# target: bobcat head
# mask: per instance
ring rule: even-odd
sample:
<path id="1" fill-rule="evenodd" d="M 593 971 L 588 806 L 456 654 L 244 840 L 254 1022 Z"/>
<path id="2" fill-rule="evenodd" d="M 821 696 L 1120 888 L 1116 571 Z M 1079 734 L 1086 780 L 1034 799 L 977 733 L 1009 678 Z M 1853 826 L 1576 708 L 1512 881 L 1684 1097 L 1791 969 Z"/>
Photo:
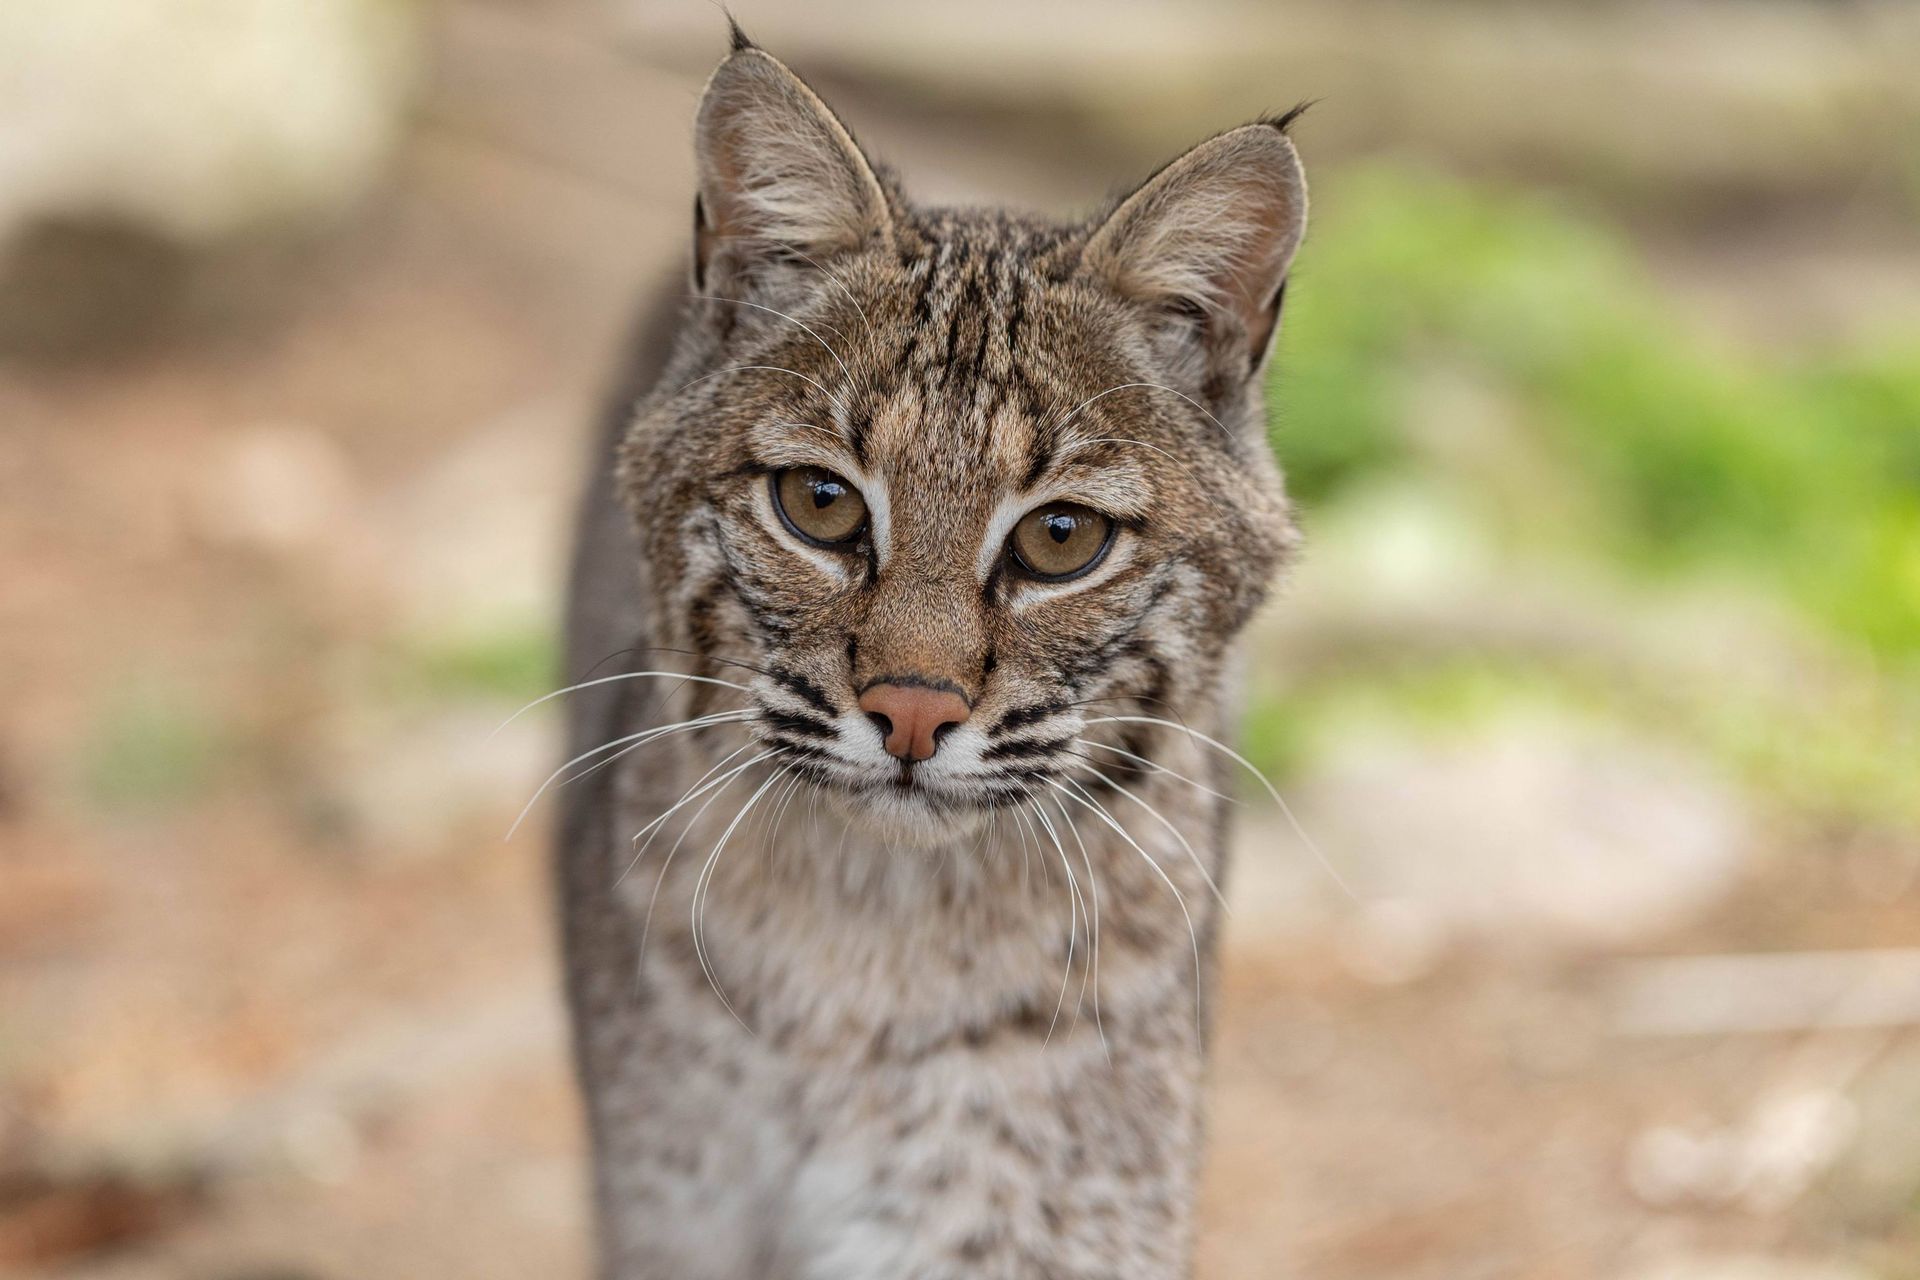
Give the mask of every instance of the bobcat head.
<path id="1" fill-rule="evenodd" d="M 638 407 L 620 457 L 620 489 L 641 534 L 643 579 L 657 603 L 655 643 L 696 654 L 705 672 L 747 682 L 756 738 L 853 813 L 922 840 L 968 831 L 990 811 L 1110 769 L 1150 769 L 1169 728 L 1146 719 L 1217 727 L 1221 666 L 1293 539 L 1281 483 L 1265 442 L 1262 378 L 1308 199 L 1285 117 L 1233 128 L 1187 151 L 1098 217 L 1069 224 L 996 212 L 916 207 L 795 73 L 741 36 L 708 85 L 697 116 L 698 187 L 688 300 L 674 357 L 658 389 Z"/>

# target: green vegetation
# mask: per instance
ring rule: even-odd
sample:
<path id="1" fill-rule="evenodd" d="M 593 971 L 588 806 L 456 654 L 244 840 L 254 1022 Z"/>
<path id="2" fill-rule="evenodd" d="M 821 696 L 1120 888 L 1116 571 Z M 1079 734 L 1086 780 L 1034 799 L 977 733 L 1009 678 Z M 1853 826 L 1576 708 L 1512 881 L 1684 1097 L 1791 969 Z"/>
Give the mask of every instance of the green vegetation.
<path id="1" fill-rule="evenodd" d="M 186 690 L 155 685 L 143 685 L 119 691 L 100 707 L 80 755 L 81 788 L 84 799 L 94 809 L 107 812 L 146 812 L 171 810 L 193 802 L 206 792 L 232 745 L 226 734 L 209 716 L 203 699 Z"/>
<path id="2" fill-rule="evenodd" d="M 460 632 L 417 639 L 392 656 L 392 678 L 397 689 L 410 695 L 449 700 L 478 699 L 522 703 L 544 695 L 558 686 L 559 659 L 550 627 L 530 621 L 524 625 L 504 625 L 481 631 Z"/>
<path id="3" fill-rule="evenodd" d="M 1794 358 L 1722 348 L 1674 317 L 1617 235 L 1540 200 L 1399 171 L 1352 175 L 1319 202 L 1316 234 L 1295 286 L 1275 373 L 1280 410 L 1273 437 L 1299 495 L 1310 507 L 1334 502 L 1359 482 L 1414 469 L 1471 493 L 1506 539 L 1556 543 L 1645 573 L 1667 575 L 1691 569 L 1730 570 L 1788 598 L 1812 617 L 1896 663 L 1920 658 L 1920 341 L 1873 351 L 1806 352 Z M 1454 457 L 1415 431 L 1435 369 L 1469 380 L 1518 424 L 1503 468 Z"/>
<path id="4" fill-rule="evenodd" d="M 1674 314 L 1620 234 L 1543 199 L 1401 170 L 1373 170 L 1323 183 L 1313 243 L 1297 275 L 1275 372 L 1273 441 L 1311 525 L 1325 530 L 1382 493 L 1417 495 L 1463 517 L 1495 583 L 1510 569 L 1537 583 L 1544 571 L 1619 592 L 1622 619 L 1657 612 L 1656 603 L 1731 584 L 1746 599 L 1776 602 L 1784 623 L 1798 619 L 1835 657 L 1820 673 L 1758 681 L 1733 673 L 1677 680 L 1686 666 L 1649 658 L 1637 672 L 1595 667 L 1587 653 L 1538 649 L 1492 662 L 1466 647 L 1413 658 L 1403 649 L 1304 671 L 1267 673 L 1245 730 L 1250 755 L 1283 774 L 1355 720 L 1389 719 L 1403 732 L 1450 731 L 1530 704 L 1633 723 L 1684 742 L 1795 807 L 1920 822 L 1920 338 L 1862 348 L 1765 352 L 1726 345 Z M 1793 653 L 1790 636 L 1740 634 L 1728 619 L 1731 650 Z"/>

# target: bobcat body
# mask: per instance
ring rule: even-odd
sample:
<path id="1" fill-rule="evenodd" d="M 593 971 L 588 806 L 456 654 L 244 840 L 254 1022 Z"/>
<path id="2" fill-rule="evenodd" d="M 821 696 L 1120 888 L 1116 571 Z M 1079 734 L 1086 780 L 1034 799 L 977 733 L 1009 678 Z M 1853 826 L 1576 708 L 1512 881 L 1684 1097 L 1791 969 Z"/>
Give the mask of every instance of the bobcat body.
<path id="1" fill-rule="evenodd" d="M 961 1277 L 1156 1280 L 1188 1274 L 1230 763 L 1214 743 L 1233 732 L 1235 639 L 1292 545 L 1284 491 L 1265 444 L 1261 376 L 1305 214 L 1305 188 L 1284 121 L 1260 121 L 1205 141 L 1100 216 L 1078 223 L 914 206 L 799 77 L 738 34 L 700 104 L 693 285 L 658 305 L 593 465 L 579 530 L 569 640 L 572 754 L 596 770 L 569 787 L 560 862 L 574 1044 L 593 1138 L 603 1275 L 610 1280 L 957 1280 Z"/>

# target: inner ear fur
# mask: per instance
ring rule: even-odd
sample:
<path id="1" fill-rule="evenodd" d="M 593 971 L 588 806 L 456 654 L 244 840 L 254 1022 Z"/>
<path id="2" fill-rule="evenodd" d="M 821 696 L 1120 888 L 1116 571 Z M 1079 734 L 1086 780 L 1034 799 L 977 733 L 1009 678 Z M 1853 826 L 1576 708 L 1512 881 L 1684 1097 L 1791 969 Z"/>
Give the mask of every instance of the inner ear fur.
<path id="1" fill-rule="evenodd" d="M 1129 300 L 1196 321 L 1213 377 L 1229 375 L 1240 381 L 1262 366 L 1276 327 L 1289 266 L 1305 232 L 1308 205 L 1307 188 L 1298 155 L 1281 122 L 1258 122 L 1214 136 L 1170 163 L 1123 200 L 1089 238 L 1081 266 L 1107 288 Z"/>
<path id="2" fill-rule="evenodd" d="M 699 191 L 695 206 L 694 284 L 704 290 L 718 269 L 803 254 L 819 259 L 891 236 L 891 215 L 885 189 L 852 135 L 811 88 L 774 57 L 737 37 L 734 50 L 708 81 L 696 117 L 696 160 Z"/>

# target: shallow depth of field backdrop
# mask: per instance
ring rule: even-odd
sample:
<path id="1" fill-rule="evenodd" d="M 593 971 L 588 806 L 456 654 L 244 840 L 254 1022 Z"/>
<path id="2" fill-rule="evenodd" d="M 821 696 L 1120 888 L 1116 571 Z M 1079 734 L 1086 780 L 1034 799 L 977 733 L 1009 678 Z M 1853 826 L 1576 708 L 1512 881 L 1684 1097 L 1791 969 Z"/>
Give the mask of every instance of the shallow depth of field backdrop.
<path id="1" fill-rule="evenodd" d="M 1297 131 L 1315 199 L 1274 372 L 1273 444 L 1292 476 L 1309 542 L 1303 565 L 1254 630 L 1245 744 L 1359 895 L 1347 900 L 1253 787 L 1240 824 L 1200 1244 L 1202 1280 L 1521 1277 L 1527 1280 L 1912 1280 L 1920 1269 L 1920 6 L 1889 3 L 1188 3 L 739 4 L 747 29 L 815 82 L 923 197 L 1082 209 L 1212 129 L 1317 97 Z M 551 961 L 543 827 L 501 838 L 555 755 L 552 717 L 494 725 L 552 684 L 563 533 L 583 440 L 636 290 L 683 252 L 692 105 L 724 39 L 712 5 L 631 0 L 16 0 L 0 9 L 0 1274 L 97 1280 L 381 1280 L 585 1277 L 584 1182 Z"/>

